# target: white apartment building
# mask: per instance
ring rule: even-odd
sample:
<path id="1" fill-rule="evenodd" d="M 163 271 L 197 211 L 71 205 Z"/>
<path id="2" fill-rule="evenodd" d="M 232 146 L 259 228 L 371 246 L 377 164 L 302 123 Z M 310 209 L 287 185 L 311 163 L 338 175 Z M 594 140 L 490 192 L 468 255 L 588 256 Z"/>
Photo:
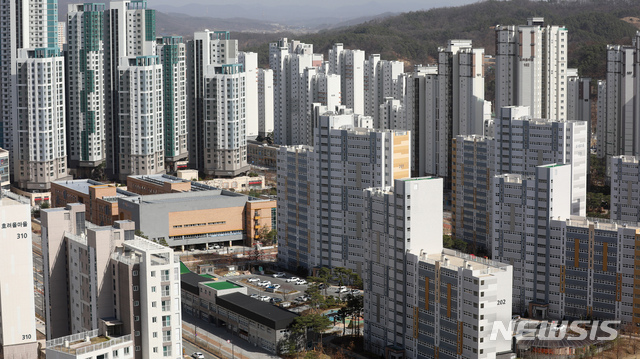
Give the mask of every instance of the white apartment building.
<path id="1" fill-rule="evenodd" d="M 18 188 L 29 190 L 46 190 L 50 189 L 51 182 L 69 178 L 67 166 L 65 98 L 64 73 L 64 59 L 58 49 L 54 48 L 24 49 L 19 49 L 16 64 L 16 83 L 14 84 L 17 95 L 16 102 L 17 121 L 14 129 L 13 146 L 13 180 Z"/>
<path id="2" fill-rule="evenodd" d="M 632 46 L 612 45 L 607 45 L 607 68 L 606 81 L 598 81 L 597 132 L 597 156 L 604 159 L 613 156 L 625 155 L 636 156 L 640 155 L 640 134 L 638 130 L 640 123 L 640 98 L 637 87 L 638 65 L 639 67 L 638 50 L 640 46 L 640 31 L 635 36 Z"/>
<path id="3" fill-rule="evenodd" d="M 559 273 L 562 262 L 557 253 L 561 250 L 551 239 L 557 239 L 557 233 L 552 233 L 549 222 L 552 218 L 569 218 L 571 210 L 571 166 L 567 164 L 550 164 L 536 167 L 535 176 L 526 176 L 518 174 L 504 174 L 493 177 L 490 200 L 493 230 L 491 248 L 492 258 L 503 263 L 513 265 L 513 312 L 522 313 L 529 309 L 530 302 L 542 305 L 559 306 L 560 300 L 552 297 L 559 287 L 559 277 L 554 274 Z"/>
<path id="4" fill-rule="evenodd" d="M 391 97 L 385 98 L 384 103 L 380 105 L 379 111 L 380 121 L 382 128 L 389 129 L 395 129 L 402 130 L 410 128 L 410 125 L 406 121 L 404 108 L 400 100 L 396 100 Z"/>
<path id="5" fill-rule="evenodd" d="M 588 124 L 590 137 L 591 139 L 591 110 L 590 89 L 591 79 L 579 77 L 578 73 L 578 69 L 571 69 L 567 69 L 567 119 L 567 121 L 586 121 Z"/>
<path id="6" fill-rule="evenodd" d="M 364 310 L 365 324 L 364 336 L 366 349 L 389 358 L 428 358 L 433 357 L 456 358 L 496 358 L 497 354 L 511 351 L 510 339 L 486 340 L 496 322 L 507 326 L 511 318 L 511 310 L 504 310 L 511 305 L 512 268 L 508 265 L 444 249 L 442 245 L 442 204 L 443 179 L 426 177 L 396 180 L 394 187 L 365 189 L 363 222 L 366 241 L 366 258 Z"/>
<path id="7" fill-rule="evenodd" d="M 209 66 L 216 66 L 238 64 L 238 49 L 237 40 L 231 39 L 229 31 L 212 31 L 206 30 L 194 33 L 194 39 L 187 44 L 187 66 L 188 98 L 190 102 L 188 106 L 188 127 L 189 137 L 188 141 L 189 151 L 189 162 L 191 166 L 198 169 L 203 168 L 206 162 L 205 157 L 205 147 L 207 137 L 203 136 L 205 124 L 205 110 L 203 106 L 205 94 L 205 75 Z"/>
<path id="8" fill-rule="evenodd" d="M 454 238 L 466 240 L 471 245 L 469 249 L 474 253 L 478 250 L 485 250 L 490 251 L 492 234 L 491 227 L 491 183 L 494 176 L 494 165 L 495 161 L 494 154 L 496 144 L 493 139 L 478 135 L 460 136 L 453 138 L 452 149 L 452 211 L 452 234 Z"/>
<path id="9" fill-rule="evenodd" d="M 258 69 L 258 134 L 264 137 L 273 132 L 274 130 L 274 93 L 273 70 L 269 69 Z"/>
<path id="10" fill-rule="evenodd" d="M 387 346 L 395 346 L 405 349 L 407 358 L 417 358 L 417 338 L 415 334 L 420 326 L 416 313 L 418 309 L 418 293 L 419 287 L 418 262 L 423 250 L 439 254 L 442 249 L 442 218 L 443 180 L 439 178 L 424 177 L 418 178 L 396 179 L 391 186 L 364 189 L 362 221 L 364 244 L 364 263 L 363 280 L 365 284 L 364 293 L 365 342 L 368 349 L 378 354 L 382 354 Z"/>
<path id="11" fill-rule="evenodd" d="M 105 13 L 104 23 L 105 29 L 105 79 L 106 127 L 107 173 L 113 176 L 126 177 L 130 170 L 127 162 L 122 174 L 122 141 L 127 142 L 129 128 L 125 127 L 122 134 L 121 117 L 120 112 L 122 108 L 121 98 L 126 95 L 120 94 L 121 78 L 121 65 L 129 66 L 128 59 L 140 56 L 156 56 L 155 10 L 147 9 L 147 0 L 137 1 L 110 1 L 109 8 Z M 160 162 L 162 169 L 164 166 L 164 155 Z M 127 86 L 123 91 L 129 91 Z M 144 170 L 149 170 L 146 164 Z M 159 120 L 163 119 L 159 113 Z M 125 142 L 124 146 L 129 146 Z M 158 163 L 154 163 L 155 168 Z"/>
<path id="12" fill-rule="evenodd" d="M 314 62 L 313 45 L 301 43 L 294 40 L 290 41 L 286 38 L 282 38 L 277 42 L 269 44 L 269 66 L 273 71 L 274 95 L 274 140 L 277 145 L 286 145 L 309 144 L 301 141 L 297 138 L 298 134 L 292 127 L 297 123 L 291 119 L 293 114 L 299 112 L 298 103 L 298 99 L 300 92 L 301 78 L 306 68 L 314 67 Z"/>
<path id="13" fill-rule="evenodd" d="M 67 26 L 66 28 L 67 23 L 62 21 L 59 21 L 57 25 L 57 29 L 58 35 L 57 33 L 58 39 L 58 48 L 63 49 L 65 44 L 67 44 L 67 30 L 66 32 Z"/>
<path id="14" fill-rule="evenodd" d="M 611 169 L 610 176 L 611 193 L 610 200 L 610 219 L 632 223 L 640 222 L 640 162 L 637 157 L 631 156 L 615 156 L 610 158 L 610 165 Z"/>
<path id="15" fill-rule="evenodd" d="M 119 86 L 118 97 L 119 149 L 119 167 L 118 171 L 120 180 L 125 180 L 128 175 L 147 175 L 165 172 L 164 163 L 164 124 L 163 75 L 162 66 L 158 56 L 139 56 L 137 57 L 122 57 L 118 69 L 118 80 Z"/>
<path id="16" fill-rule="evenodd" d="M 248 170 L 247 157 L 246 112 L 246 75 L 241 64 L 229 64 L 217 66 L 210 65 L 206 67 L 204 75 L 204 96 L 202 100 L 203 112 L 203 126 L 202 131 L 199 135 L 202 139 L 204 164 L 201 170 L 207 175 L 234 177 Z"/>
<path id="17" fill-rule="evenodd" d="M 398 100 L 402 100 L 404 96 L 404 81 L 403 83 L 404 63 L 397 61 L 393 61 L 381 60 L 379 54 L 374 54 L 369 57 L 369 59 L 364 61 L 364 77 L 363 81 L 364 93 L 364 115 L 371 116 L 374 121 L 374 127 L 382 129 L 379 115 L 380 105 L 382 105 L 387 97 L 391 97 Z"/>
<path id="18" fill-rule="evenodd" d="M 259 130 L 259 94 L 258 90 L 259 86 L 258 63 L 258 54 L 251 52 L 240 52 L 238 56 L 238 62 L 243 65 L 246 79 L 245 79 L 246 125 L 246 136 L 252 139 L 258 136 Z"/>
<path id="19" fill-rule="evenodd" d="M 106 130 L 105 87 L 105 45 L 103 37 L 105 4 L 87 3 L 89 4 L 69 4 L 67 13 L 68 37 L 66 53 L 67 61 L 67 97 L 69 136 L 69 159 L 70 167 L 86 167 L 90 170 L 105 162 L 106 158 Z"/>
<path id="20" fill-rule="evenodd" d="M 34 359 L 38 357 L 37 348 L 33 271 L 31 216 L 31 209 L 28 199 L 5 192 L 0 200 L 0 214 L 2 218 L 0 233 L 3 240 L 3 249 L 0 255 L 0 285 L 2 289 L 0 293 L 0 315 L 2 319 L 0 323 L 0 344 L 4 358 L 21 358 Z"/>
<path id="21" fill-rule="evenodd" d="M 188 131 L 187 118 L 187 90 L 186 67 L 186 47 L 181 36 L 166 36 L 157 39 L 157 51 L 163 70 L 163 100 L 164 146 L 165 167 L 168 172 L 176 172 L 179 167 L 186 166 L 188 156 L 187 135 Z"/>
<path id="22" fill-rule="evenodd" d="M 567 77 L 568 49 L 568 29 L 562 26 L 545 25 L 543 18 L 532 17 L 527 20 L 527 25 L 496 25 L 496 70 L 495 111 L 507 106 L 530 106 L 532 117 L 563 121 L 567 120 L 567 111 L 568 107 L 567 96 L 568 81 Z"/>
<path id="23" fill-rule="evenodd" d="M 336 43 L 329 51 L 329 73 L 340 75 L 341 83 L 341 91 L 342 105 L 352 109 L 355 114 L 364 114 L 364 72 L 365 52 L 361 50 L 353 50 L 345 49 L 342 43 Z"/>
<path id="24" fill-rule="evenodd" d="M 43 210 L 43 247 L 47 332 L 49 339 L 98 329 L 106 335 L 112 337 L 130 335 L 134 345 L 132 352 L 136 358 L 181 357 L 182 353 L 180 329 L 181 325 L 181 312 L 179 280 L 179 262 L 175 261 L 172 249 L 135 236 L 135 224 L 130 221 L 116 221 L 113 226 L 99 227 L 85 221 L 84 204 L 72 204 L 65 208 Z"/>
<path id="25" fill-rule="evenodd" d="M 495 174 L 521 174 L 527 176 L 535 175 L 535 168 L 540 165 L 557 163 L 562 164 L 570 164 L 572 170 L 570 191 L 571 195 L 571 215 L 586 216 L 586 188 L 587 172 L 588 138 L 589 127 L 587 121 L 561 121 L 531 118 L 527 107 L 508 107 L 502 108 L 500 118 L 495 121 L 496 161 Z"/>
<path id="26" fill-rule="evenodd" d="M 314 147 L 304 146 L 280 147 L 278 154 L 278 236 L 279 250 L 278 257 L 284 266 L 293 269 L 300 267 L 308 269 L 324 266 L 333 267 L 347 267 L 362 273 L 364 246 L 360 224 L 362 213 L 362 188 L 388 186 L 394 179 L 410 177 L 410 133 L 406 131 L 374 130 L 353 127 L 355 115 L 339 115 L 329 112 L 319 116 L 315 136 Z"/>
<path id="27" fill-rule="evenodd" d="M 181 330 L 182 326 L 181 313 L 180 262 L 175 260 L 174 253 L 172 249 L 142 238 L 137 238 L 125 241 L 122 246 L 113 252 L 110 263 L 117 284 L 114 295 L 124 322 L 129 322 L 133 329 L 128 333 L 133 335 L 136 358 L 141 353 L 141 358 L 145 359 L 162 357 L 179 359 L 183 357 Z"/>
<path id="28" fill-rule="evenodd" d="M 436 153 L 433 141 L 430 141 L 429 147 L 427 147 L 427 138 L 430 138 L 435 131 L 435 121 L 426 121 L 427 118 L 436 118 L 436 109 L 437 77 L 438 69 L 437 65 L 433 65 L 427 66 L 417 65 L 413 72 L 406 74 L 406 94 L 403 102 L 406 121 L 411 128 L 412 134 L 412 177 L 421 176 L 427 174 L 427 168 L 434 168 L 434 163 L 438 160 L 438 156 L 426 155 Z"/>

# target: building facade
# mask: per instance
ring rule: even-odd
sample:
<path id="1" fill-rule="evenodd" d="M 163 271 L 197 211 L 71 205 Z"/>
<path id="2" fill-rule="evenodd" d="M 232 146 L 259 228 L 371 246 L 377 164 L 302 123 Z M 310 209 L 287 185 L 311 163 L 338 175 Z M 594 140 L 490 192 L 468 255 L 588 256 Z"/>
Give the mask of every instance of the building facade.
<path id="1" fill-rule="evenodd" d="M 364 245 L 360 223 L 362 216 L 362 188 L 388 186 L 394 179 L 410 177 L 410 131 L 375 130 L 353 127 L 355 115 L 337 115 L 330 112 L 318 117 L 319 125 L 315 131 L 315 144 L 313 148 L 304 146 L 280 147 L 278 155 L 277 187 L 278 191 L 278 257 L 284 266 L 294 270 L 299 267 L 309 270 L 315 267 L 348 267 L 362 274 L 364 261 Z"/>
<path id="2" fill-rule="evenodd" d="M 611 170 L 610 175 L 611 180 L 610 213 L 610 219 L 632 223 L 640 222 L 640 162 L 637 157 L 631 156 L 615 156 L 610 158 L 610 166 Z"/>
<path id="3" fill-rule="evenodd" d="M 531 115 L 536 118 L 547 118 L 553 120 L 563 121 L 567 120 L 568 56 L 568 30 L 565 26 L 545 25 L 543 18 L 532 17 L 527 19 L 527 25 L 499 25 L 495 27 L 496 35 L 496 93 L 495 107 L 496 113 L 504 106 L 527 106 L 531 108 Z"/>

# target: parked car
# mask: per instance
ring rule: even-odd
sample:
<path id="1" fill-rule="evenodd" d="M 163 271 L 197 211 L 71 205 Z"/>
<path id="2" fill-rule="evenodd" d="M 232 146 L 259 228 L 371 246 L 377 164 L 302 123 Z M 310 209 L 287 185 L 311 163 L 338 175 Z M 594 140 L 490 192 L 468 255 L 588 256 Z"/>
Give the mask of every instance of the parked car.
<path id="1" fill-rule="evenodd" d="M 286 282 L 296 282 L 300 280 L 300 278 L 296 277 L 292 277 L 287 279 L 286 278 Z"/>
<path id="2" fill-rule="evenodd" d="M 271 298 L 271 301 L 273 304 L 277 304 L 283 301 L 281 298 Z"/>
<path id="3" fill-rule="evenodd" d="M 361 291 L 357 289 L 353 289 L 352 291 L 351 289 L 351 294 L 356 295 L 362 294 L 361 293 Z"/>
<path id="4" fill-rule="evenodd" d="M 271 282 L 269 281 L 260 281 L 257 285 L 259 286 L 266 287 L 271 285 Z"/>
<path id="5" fill-rule="evenodd" d="M 216 244 L 211 248 L 216 249 L 221 249 L 222 247 L 220 245 Z"/>
<path id="6" fill-rule="evenodd" d="M 273 277 L 276 278 L 280 278 L 285 277 L 285 273 L 283 272 L 280 272 L 273 274 Z"/>
<path id="7" fill-rule="evenodd" d="M 307 283 L 307 281 L 302 279 L 300 279 L 296 281 L 295 284 L 296 285 L 306 285 Z"/>
<path id="8" fill-rule="evenodd" d="M 289 302 L 282 302 L 278 304 L 279 306 L 283 308 L 287 308 L 291 306 L 291 303 Z"/>
<path id="9" fill-rule="evenodd" d="M 340 288 L 339 293 L 346 293 L 350 291 L 349 289 L 343 286 L 343 287 Z"/>
<path id="10" fill-rule="evenodd" d="M 197 359 L 205 359 L 204 355 L 200 352 L 194 352 L 191 356 L 192 358 Z"/>
<path id="11" fill-rule="evenodd" d="M 346 286 L 339 286 L 336 288 L 336 292 L 341 292 L 346 289 Z"/>
<path id="12" fill-rule="evenodd" d="M 261 297 L 260 295 L 258 299 L 262 301 L 266 302 L 270 301 L 271 298 L 267 296 L 263 295 Z"/>
<path id="13" fill-rule="evenodd" d="M 273 289 L 277 289 L 276 290 L 280 288 L 282 286 L 279 284 L 274 284 L 271 286 L 275 288 Z"/>
<path id="14" fill-rule="evenodd" d="M 255 294 L 251 294 L 250 297 L 256 299 L 258 299 L 259 295 L 254 293 Z"/>
<path id="15" fill-rule="evenodd" d="M 251 277 L 253 278 L 250 278 L 246 281 L 251 282 L 260 282 L 260 279 L 256 277 Z"/>

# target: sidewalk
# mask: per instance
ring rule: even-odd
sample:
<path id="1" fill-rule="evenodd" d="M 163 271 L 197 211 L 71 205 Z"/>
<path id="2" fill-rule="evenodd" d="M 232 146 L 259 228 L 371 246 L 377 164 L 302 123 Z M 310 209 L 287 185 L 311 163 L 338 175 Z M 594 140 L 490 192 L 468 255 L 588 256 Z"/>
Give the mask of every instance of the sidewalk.
<path id="1" fill-rule="evenodd" d="M 182 334 L 183 338 L 200 346 L 215 355 L 224 358 L 249 359 L 274 359 L 279 357 L 251 344 L 240 337 L 234 336 L 223 328 L 218 327 L 211 323 L 206 322 L 189 315 L 182 313 L 182 326 L 183 330 Z M 232 343 L 227 343 L 228 339 Z"/>

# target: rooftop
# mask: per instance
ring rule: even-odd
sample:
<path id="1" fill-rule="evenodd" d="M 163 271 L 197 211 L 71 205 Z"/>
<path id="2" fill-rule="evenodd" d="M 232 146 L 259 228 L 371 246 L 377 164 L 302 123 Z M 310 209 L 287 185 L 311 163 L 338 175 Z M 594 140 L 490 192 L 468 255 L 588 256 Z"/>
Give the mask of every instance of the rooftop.
<path id="1" fill-rule="evenodd" d="M 298 315 L 297 314 L 282 308 L 250 297 L 241 293 L 232 293 L 224 295 L 218 296 L 215 303 L 222 307 L 232 311 L 266 326 L 277 330 L 287 328 Z"/>
<path id="2" fill-rule="evenodd" d="M 421 253 L 420 260 L 428 263 L 435 264 L 435 262 L 440 262 L 440 266 L 454 270 L 461 268 L 473 269 L 474 273 L 479 270 L 478 274 L 488 274 L 505 270 L 510 265 L 499 262 L 449 249 L 443 249 L 442 253 L 437 253 L 431 254 Z"/>
<path id="3" fill-rule="evenodd" d="M 168 252 L 173 251 L 169 248 L 164 246 L 146 239 L 139 237 L 134 238 L 136 239 L 125 241 L 124 244 L 125 248 L 129 248 L 135 250 L 143 252 L 150 251 L 161 251 Z"/>
<path id="4" fill-rule="evenodd" d="M 66 188 L 71 190 L 85 194 L 89 194 L 89 188 L 95 186 L 105 186 L 103 187 L 116 186 L 112 184 L 107 184 L 96 181 L 89 179 L 77 179 L 79 180 L 56 181 L 55 184 Z"/>
<path id="5" fill-rule="evenodd" d="M 99 335 L 97 329 L 87 332 L 75 334 L 47 341 L 46 344 L 46 349 L 74 355 L 79 355 L 93 352 L 98 350 L 102 350 L 116 345 L 128 342 L 133 343 L 131 335 L 127 335 L 115 338 L 111 338 L 103 335 Z"/>
<path id="6" fill-rule="evenodd" d="M 216 290 L 224 290 L 231 289 L 240 288 L 241 286 L 235 284 L 227 281 L 222 281 L 220 282 L 212 282 L 204 283 L 204 285 Z M 205 278 L 207 277 L 201 276 Z"/>

